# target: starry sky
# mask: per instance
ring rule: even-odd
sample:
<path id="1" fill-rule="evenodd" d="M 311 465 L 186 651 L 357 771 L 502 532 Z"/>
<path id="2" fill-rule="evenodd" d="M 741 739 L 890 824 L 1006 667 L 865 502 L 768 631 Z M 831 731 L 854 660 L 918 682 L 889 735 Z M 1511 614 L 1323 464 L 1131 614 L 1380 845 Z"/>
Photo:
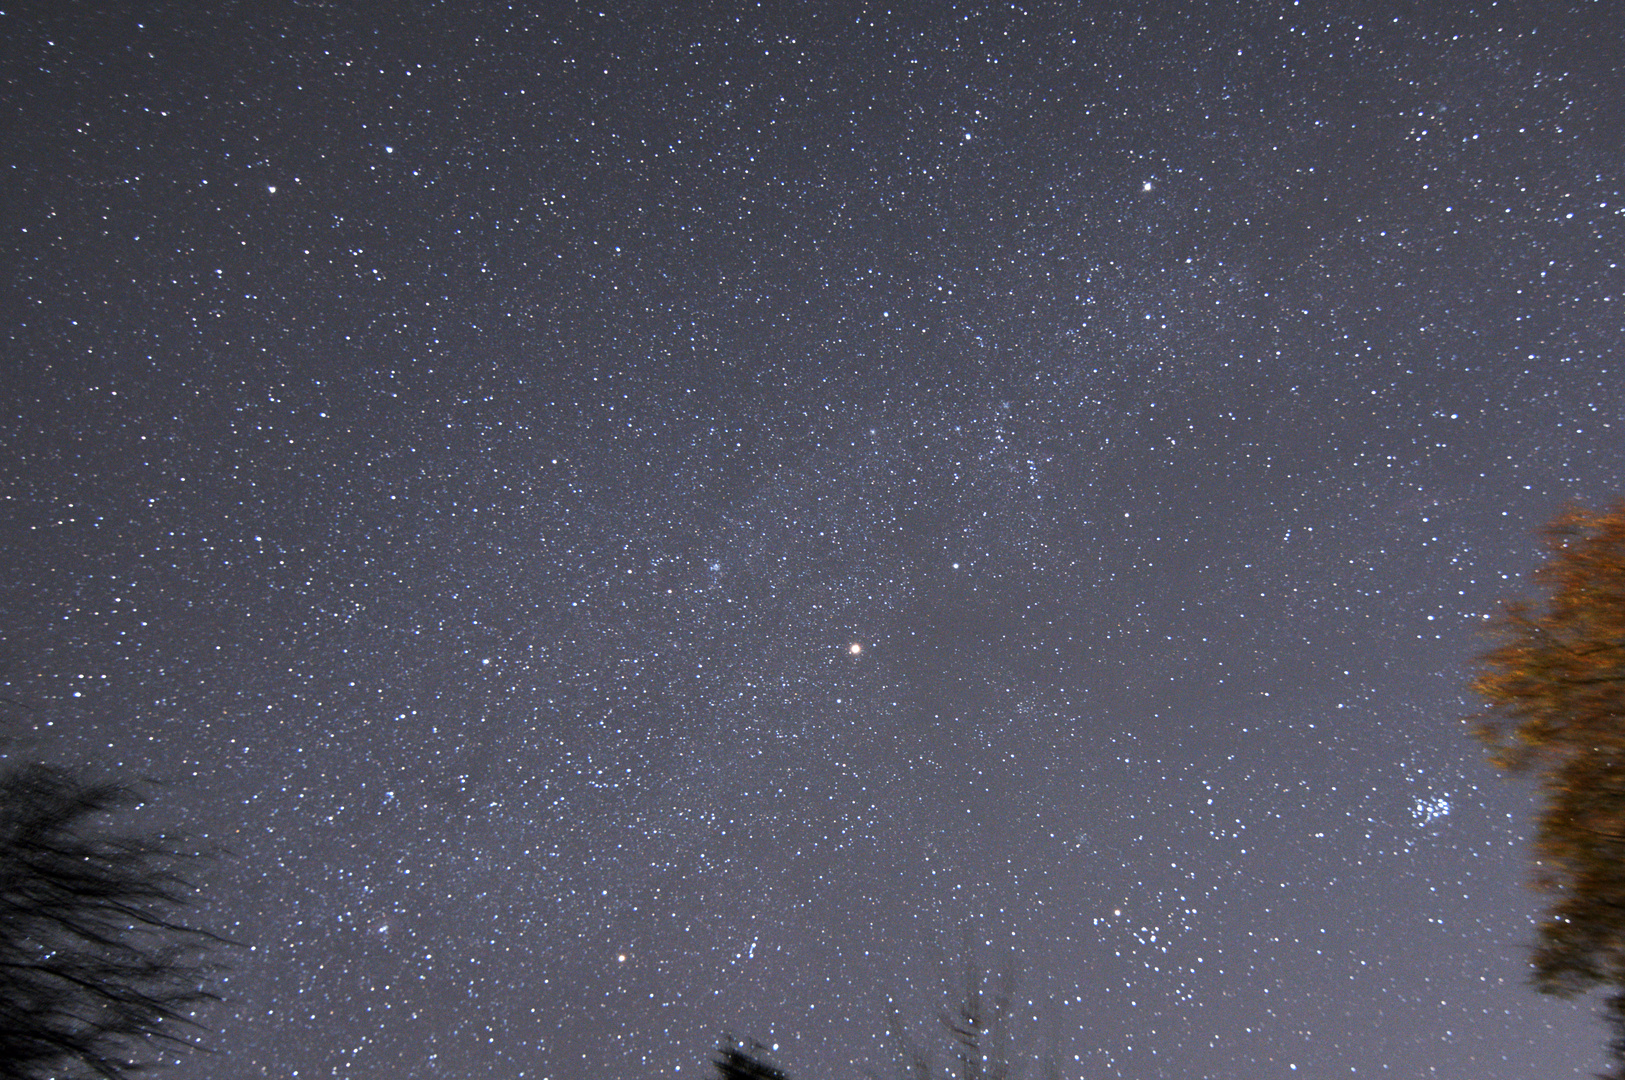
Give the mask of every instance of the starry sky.
<path id="1" fill-rule="evenodd" d="M 1571 498 L 1597 505 L 1621 490 L 1625 410 L 1625 41 L 1609 3 L 710 4 L 173 2 L 144 5 L 24 2 L 0 12 L 4 361 L 0 368 L 0 692 L 16 702 L 7 752 L 163 781 L 153 814 L 232 852 L 207 875 L 208 919 L 250 947 L 233 956 L 211 1044 L 171 1075 L 218 1078 L 696 1078 L 723 1032 L 762 1040 L 797 1079 L 887 1076 L 886 1006 L 925 1033 L 968 939 L 981 964 L 1020 971 L 1023 1047 L 1055 1046 L 1067 1079 L 1583 1076 L 1601 1065 L 1602 1030 L 1586 1005 L 1539 1000 L 1522 985 L 1537 898 L 1524 887 L 1530 785 L 1494 776 L 1459 721 L 1485 618 L 1537 562 L 1536 529 Z"/>

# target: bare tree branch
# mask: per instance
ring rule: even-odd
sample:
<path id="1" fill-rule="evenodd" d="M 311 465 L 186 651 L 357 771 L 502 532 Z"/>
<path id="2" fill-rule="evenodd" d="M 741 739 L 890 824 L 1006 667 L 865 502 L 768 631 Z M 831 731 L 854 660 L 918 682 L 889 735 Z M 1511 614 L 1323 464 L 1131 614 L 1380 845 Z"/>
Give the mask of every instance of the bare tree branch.
<path id="1" fill-rule="evenodd" d="M 180 914 L 195 903 L 195 887 L 181 871 L 198 856 L 166 837 L 100 836 L 98 818 L 141 801 L 126 785 L 88 783 L 63 770 L 33 764 L 0 776 L 0 1080 L 64 1080 L 93 1077 L 120 1080 L 150 1066 L 163 1052 L 198 1047 L 195 1009 L 216 997 L 208 989 L 214 970 L 206 954 L 226 939 L 181 921 Z"/>

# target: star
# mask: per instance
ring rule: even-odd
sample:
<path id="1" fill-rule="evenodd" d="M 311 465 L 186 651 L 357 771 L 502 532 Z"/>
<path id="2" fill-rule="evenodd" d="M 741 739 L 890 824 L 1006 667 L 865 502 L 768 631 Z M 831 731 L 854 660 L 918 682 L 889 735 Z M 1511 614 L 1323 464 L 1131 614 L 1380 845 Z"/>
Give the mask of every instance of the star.
<path id="1" fill-rule="evenodd" d="M 1415 671 L 1458 672 L 1561 497 L 1625 491 L 1615 445 L 1625 390 L 1606 347 L 1625 279 L 1612 261 L 1620 182 L 1597 175 L 1625 72 L 1546 80 L 1550 55 L 1602 56 L 1586 22 L 1515 11 L 1394 21 L 1358 0 L 1335 26 L 1163 3 L 1135 21 L 994 5 L 828 19 L 810 4 L 684 20 L 528 19 L 499 5 L 442 5 L 397 28 L 330 5 L 321 35 L 288 35 L 273 5 L 197 22 L 100 20 L 60 39 L 50 17 L 23 10 L 9 215 L 14 345 L 42 357 L 7 388 L 31 418 L 2 437 L 29 475 L 0 518 L 15 593 L 4 631 L 40 662 L 0 670 L 0 718 L 26 700 L 40 756 L 178 778 L 153 801 L 208 841 L 231 835 L 244 867 L 204 876 L 225 936 L 249 941 L 212 1040 L 238 1073 L 386 1076 L 534 1060 L 536 1075 L 694 1075 L 720 1031 L 785 1044 L 789 1078 L 880 1071 L 886 994 L 932 1037 L 941 964 L 1029 970 L 1037 1047 L 1052 1029 L 1076 1076 L 1281 1074 L 1308 1039 L 1324 1074 L 1426 1071 L 1491 1080 L 1596 1073 L 1588 1012 L 1532 1008 L 1522 987 L 1527 791 L 1482 782 L 1454 683 Z M 214 52 L 258 55 L 251 104 Z M 260 1018 L 304 1016 L 309 1038 L 265 1039 Z M 1430 1006 L 1387 1013 L 1379 1048 L 1361 1020 L 1402 999 Z M 1418 98 L 1393 71 L 1449 71 Z"/>

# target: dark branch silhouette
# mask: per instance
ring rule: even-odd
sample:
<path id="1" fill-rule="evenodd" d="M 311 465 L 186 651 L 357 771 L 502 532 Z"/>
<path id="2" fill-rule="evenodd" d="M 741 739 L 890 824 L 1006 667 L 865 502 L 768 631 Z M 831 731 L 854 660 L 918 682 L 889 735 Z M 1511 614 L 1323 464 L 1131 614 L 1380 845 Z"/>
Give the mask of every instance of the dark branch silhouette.
<path id="1" fill-rule="evenodd" d="M 913 1040 L 895 1007 L 888 1008 L 887 1026 L 896 1059 L 894 1063 L 899 1080 L 1014 1080 L 1020 1080 L 1035 1056 L 1016 1047 L 1016 976 L 1013 969 L 1005 969 L 991 988 L 983 970 L 975 961 L 967 934 L 962 986 L 955 1001 L 937 1017 L 952 1065 L 939 1071 L 930 1045 Z M 1035 1058 L 1045 1080 L 1058 1080 L 1058 1071 L 1052 1047 Z"/>
<path id="2" fill-rule="evenodd" d="M 728 1036 L 713 1061 L 717 1071 L 717 1080 L 788 1080 L 787 1075 L 767 1060 L 765 1048 L 754 1042 L 741 1044 Z"/>
<path id="3" fill-rule="evenodd" d="M 206 960 L 209 948 L 226 940 L 179 920 L 195 899 L 195 888 L 181 872 L 196 856 L 165 837 L 132 837 L 105 833 L 102 816 L 140 803 L 133 789 L 119 784 L 86 782 L 63 769 L 30 764 L 0 776 L 0 1080 L 64 1080 L 93 1077 L 120 1080 L 179 1050 L 197 1047 L 194 1009 L 216 997 L 206 989 L 215 968 Z"/>

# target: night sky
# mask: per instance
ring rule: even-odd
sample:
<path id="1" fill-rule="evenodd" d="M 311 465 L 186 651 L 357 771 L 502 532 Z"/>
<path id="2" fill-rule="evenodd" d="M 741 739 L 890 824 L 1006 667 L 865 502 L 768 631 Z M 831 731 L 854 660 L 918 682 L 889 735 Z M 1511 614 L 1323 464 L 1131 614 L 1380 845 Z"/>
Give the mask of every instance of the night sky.
<path id="1" fill-rule="evenodd" d="M 724 1031 L 761 1040 L 797 1080 L 887 1075 L 886 1002 L 925 1033 L 969 937 L 982 964 L 1019 970 L 1026 1049 L 1055 1044 L 1067 1079 L 1584 1076 L 1602 1063 L 1591 1005 L 1541 1000 L 1523 985 L 1537 897 L 1525 887 L 1531 784 L 1495 776 L 1460 720 L 1486 614 L 1527 587 L 1540 525 L 1571 498 L 1596 506 L 1625 487 L 1625 22 L 1613 3 L 807 4 L 23 3 L 0 13 L 0 302 L 7 350 L 0 372 L 0 693 L 14 701 L 7 752 L 162 780 L 153 814 L 232 852 L 206 875 L 207 920 L 241 941 L 209 1043 L 175 1078 L 697 1078 Z"/>

